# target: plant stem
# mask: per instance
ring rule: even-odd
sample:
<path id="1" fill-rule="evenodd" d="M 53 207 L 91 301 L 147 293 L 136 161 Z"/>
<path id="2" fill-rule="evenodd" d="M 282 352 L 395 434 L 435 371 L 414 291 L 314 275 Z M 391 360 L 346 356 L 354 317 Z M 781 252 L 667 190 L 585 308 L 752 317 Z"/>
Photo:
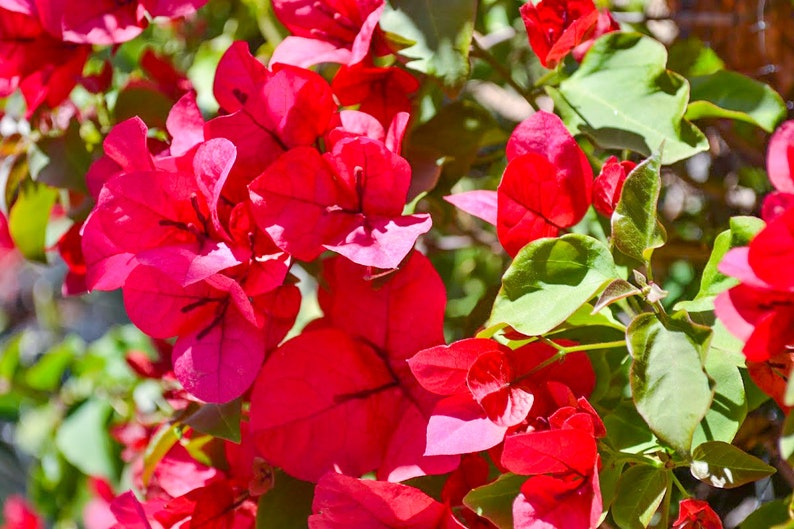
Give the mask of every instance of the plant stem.
<path id="1" fill-rule="evenodd" d="M 671 472 L 671 477 L 673 482 L 681 493 L 685 499 L 690 497 L 690 495 L 686 489 L 681 483 L 672 471 Z"/>

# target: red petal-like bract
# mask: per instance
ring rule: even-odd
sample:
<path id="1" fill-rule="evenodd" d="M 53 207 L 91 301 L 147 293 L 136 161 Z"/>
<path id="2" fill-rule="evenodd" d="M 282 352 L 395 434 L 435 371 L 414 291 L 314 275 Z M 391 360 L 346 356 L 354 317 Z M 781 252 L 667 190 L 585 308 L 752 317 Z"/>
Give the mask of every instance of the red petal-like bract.
<path id="1" fill-rule="evenodd" d="M 210 138 L 227 138 L 234 143 L 238 153 L 234 178 L 243 187 L 264 170 L 283 153 L 293 147 L 313 145 L 317 139 L 326 132 L 330 120 L 336 109 L 330 87 L 324 79 L 314 72 L 286 65 L 282 65 L 260 82 L 256 73 L 244 89 L 252 91 L 232 96 L 245 103 L 232 114 L 216 117 L 205 124 L 205 137 Z M 239 48 L 233 48 L 226 54 L 239 55 Z M 225 95 L 224 104 L 231 104 Z"/>
<path id="2" fill-rule="evenodd" d="M 679 517 L 673 522 L 672 529 L 723 529 L 722 522 L 706 501 L 689 498 L 682 500 L 679 504 Z"/>
<path id="3" fill-rule="evenodd" d="M 386 127 L 391 122 L 394 116 L 400 112 L 410 112 L 412 106 L 410 96 L 419 89 L 419 81 L 403 69 L 396 67 L 381 68 L 359 64 L 351 66 L 342 66 L 335 76 L 332 82 L 332 88 L 342 105 L 346 106 L 359 105 L 359 110 L 374 117 Z"/>
<path id="4" fill-rule="evenodd" d="M 619 26 L 607 12 L 598 13 L 592 0 L 541 0 L 539 3 L 529 1 L 521 7 L 520 12 L 525 25 L 531 47 L 544 67 L 553 68 L 569 53 L 574 52 L 575 60 L 580 60 L 595 39 L 605 33 L 618 30 Z"/>
<path id="5" fill-rule="evenodd" d="M 515 529 L 596 529 L 602 512 L 602 501 L 597 469 L 593 468 L 587 478 L 570 480 L 556 476 L 537 475 L 529 478 L 522 487 L 522 492 L 513 503 L 513 521 Z"/>
<path id="6" fill-rule="evenodd" d="M 327 260 L 323 276 L 328 288 L 320 291 L 320 303 L 326 317 L 280 347 L 269 358 L 256 381 L 251 399 L 251 430 L 263 457 L 300 479 L 315 481 L 329 470 L 357 476 L 376 469 L 384 477 L 404 479 L 429 472 L 446 472 L 455 467 L 458 458 L 425 458 L 422 437 L 433 398 L 417 386 L 404 360 L 420 349 L 441 342 L 444 300 L 443 285 L 428 260 L 415 252 L 398 271 L 388 277 L 369 281 L 363 279 L 366 269 L 339 257 Z M 416 296 L 424 296 L 425 302 L 417 307 Z"/>
<path id="7" fill-rule="evenodd" d="M 497 232 L 500 241 L 510 255 L 514 257 L 524 245 L 538 238 L 557 235 L 560 229 L 570 227 L 580 221 L 590 205 L 593 179 L 592 170 L 583 152 L 557 116 L 540 110 L 517 126 L 508 142 L 507 155 L 509 161 L 498 189 Z"/>
<path id="8" fill-rule="evenodd" d="M 478 338 L 471 338 L 457 341 L 449 345 L 444 345 L 422 350 L 407 361 L 412 372 L 418 381 L 425 389 L 440 395 L 452 395 L 466 390 L 466 379 L 469 369 L 480 355 L 494 351 L 500 351 L 502 346 L 493 340 Z"/>
<path id="9" fill-rule="evenodd" d="M 334 473 L 328 473 L 319 480 L 312 505 L 314 514 L 309 517 L 309 529 L 347 529 L 351 528 L 382 529 L 451 529 L 464 527 L 455 521 L 448 507 L 415 488 L 400 484 L 357 479 Z"/>
<path id="10" fill-rule="evenodd" d="M 445 200 L 463 211 L 479 218 L 495 226 L 498 221 L 497 211 L 498 197 L 498 193 L 494 191 L 484 190 L 475 190 L 449 195 L 444 197 Z"/>
<path id="11" fill-rule="evenodd" d="M 344 64 L 355 64 L 360 62 L 368 55 L 375 30 L 385 5 L 384 0 L 274 0 L 272 4 L 274 12 L 279 20 L 289 29 L 292 35 L 283 40 L 275 50 L 271 59 L 271 65 L 280 63 L 306 67 L 323 62 L 330 62 Z"/>
<path id="12" fill-rule="evenodd" d="M 794 269 L 794 209 L 790 209 L 769 223 L 754 237 L 749 246 L 748 263 L 757 276 L 773 288 L 778 290 L 789 291 L 794 291 L 794 277 L 788 273 L 781 273 L 781 271 Z"/>
<path id="13" fill-rule="evenodd" d="M 235 496 L 233 490 L 226 480 L 221 480 L 193 490 L 168 502 L 163 509 L 155 514 L 155 518 L 163 525 L 164 529 L 170 529 L 181 522 L 189 518 L 189 527 L 200 527 L 204 529 L 233 529 Z"/>
<path id="14" fill-rule="evenodd" d="M 770 139 L 767 155 L 767 170 L 770 181 L 777 191 L 787 193 L 794 193 L 794 120 L 792 121 L 787 121 L 780 125 Z"/>
<path id="15" fill-rule="evenodd" d="M 3 506 L 3 517 L 6 523 L 1 527 L 4 529 L 44 529 L 44 523 L 38 515 L 27 503 L 21 496 L 12 495 L 7 497 Z"/>
<path id="16" fill-rule="evenodd" d="M 311 147 L 291 149 L 272 164 L 249 187 L 255 218 L 261 229 L 269 233 L 278 247 L 300 260 L 311 261 L 325 249 L 330 249 L 361 265 L 387 269 L 396 268 L 413 246 L 418 236 L 430 229 L 431 221 L 428 215 L 401 215 L 410 179 L 410 168 L 406 160 L 391 151 L 382 142 L 364 137 L 348 137 L 336 141 L 331 152 L 323 155 Z"/>
<path id="17" fill-rule="evenodd" d="M 225 52 L 218 64 L 214 80 L 213 93 L 221 108 L 230 113 L 241 110 L 254 92 L 271 77 L 271 73 L 264 65 L 251 55 L 248 45 L 245 41 L 236 41 Z"/>
<path id="18" fill-rule="evenodd" d="M 148 520 L 147 515 L 142 505 L 132 491 L 127 491 L 114 499 L 110 506 L 111 511 L 119 523 L 111 529 L 153 529 Z"/>
<path id="19" fill-rule="evenodd" d="M 479 356 L 469 369 L 467 380 L 467 384 L 472 395 L 486 413 L 489 419 L 499 426 L 511 427 L 520 424 L 526 417 L 532 407 L 534 400 L 534 395 L 514 382 L 518 375 L 514 370 L 514 364 L 504 351 L 493 351 Z"/>
<path id="20" fill-rule="evenodd" d="M 633 162 L 629 161 L 618 161 L 617 157 L 612 156 L 606 160 L 594 182 L 593 189 L 593 205 L 596 211 L 607 218 L 610 218 L 619 200 L 624 182 L 630 172 L 637 165 Z"/>

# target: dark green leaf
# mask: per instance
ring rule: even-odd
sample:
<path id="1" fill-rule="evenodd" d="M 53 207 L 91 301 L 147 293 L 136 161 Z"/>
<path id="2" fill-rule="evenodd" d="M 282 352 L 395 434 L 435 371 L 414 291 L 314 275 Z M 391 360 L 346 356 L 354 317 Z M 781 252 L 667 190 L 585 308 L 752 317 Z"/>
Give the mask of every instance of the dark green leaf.
<path id="1" fill-rule="evenodd" d="M 430 120 L 411 131 L 406 147 L 406 156 L 414 168 L 423 161 L 426 166 L 428 161 L 443 160 L 442 173 L 445 187 L 444 192 L 462 177 L 466 176 L 480 149 L 483 138 L 488 131 L 498 129 L 497 125 L 489 113 L 478 104 L 468 101 L 457 101 L 443 107 Z M 412 182 L 411 192 L 430 190 L 435 184 L 434 180 L 425 178 L 430 181 L 421 189 L 415 189 L 416 185 Z"/>
<path id="2" fill-rule="evenodd" d="M 757 458 L 730 444 L 719 441 L 712 441 L 701 444 L 693 450 L 692 456 L 693 460 L 690 466 L 690 471 L 694 477 L 712 486 L 719 488 L 735 488 L 768 476 L 774 473 L 775 469 Z"/>
<path id="3" fill-rule="evenodd" d="M 708 75 L 724 68 L 724 64 L 714 50 L 706 45 L 699 39 L 695 37 L 691 37 L 684 39 L 677 39 L 669 49 L 668 68 L 687 77 Z"/>
<path id="4" fill-rule="evenodd" d="M 120 92 L 114 108 L 115 121 L 120 122 L 135 116 L 139 117 L 150 127 L 165 130 L 165 121 L 174 102 L 158 90 L 144 86 L 128 86 Z"/>
<path id="5" fill-rule="evenodd" d="M 708 149 L 708 143 L 701 131 L 683 118 L 688 101 L 689 89 L 687 81 L 681 76 L 665 69 L 667 54 L 664 46 L 654 39 L 635 33 L 613 32 L 597 40 L 587 54 L 578 70 L 568 79 L 562 82 L 557 90 L 548 89 L 568 128 L 575 133 L 583 133 L 591 137 L 601 147 L 611 149 L 629 149 L 647 156 L 665 144 L 662 163 L 669 164 Z"/>
<path id="6" fill-rule="evenodd" d="M 606 247 L 596 239 L 578 234 L 569 234 L 556 239 L 539 239 L 522 248 L 503 277 L 503 285 L 496 300 L 491 317 L 491 324 L 506 323 L 525 335 L 541 335 L 563 322 L 618 275 L 611 255 Z"/>
<path id="7" fill-rule="evenodd" d="M 707 118 L 728 118 L 754 124 L 768 132 L 772 132 L 776 126 L 786 115 L 786 105 L 780 95 L 767 85 L 735 72 L 723 70 L 690 79 L 691 89 L 690 103 L 686 113 L 686 119 L 693 120 Z"/>
<path id="8" fill-rule="evenodd" d="M 607 306 L 619 300 L 635 295 L 640 295 L 641 291 L 624 279 L 616 279 L 610 282 L 599 297 L 592 310 L 594 314 Z"/>
<path id="9" fill-rule="evenodd" d="M 201 405 L 198 409 L 182 421 L 185 424 L 202 433 L 209 434 L 215 437 L 225 439 L 237 443 L 241 440 L 240 424 L 241 418 L 241 407 L 242 403 L 241 399 L 237 399 L 223 404 L 209 403 Z"/>
<path id="10" fill-rule="evenodd" d="M 630 376 L 632 394 L 637 410 L 658 437 L 683 454 L 689 454 L 694 432 L 706 414 L 712 402 L 713 390 L 703 366 L 703 358 L 709 342 L 710 332 L 704 333 L 703 329 L 685 322 L 671 321 L 665 326 L 654 314 L 646 313 L 635 318 L 628 327 L 627 334 L 630 352 L 633 358 Z"/>
<path id="11" fill-rule="evenodd" d="M 46 232 L 51 210 L 57 199 L 59 193 L 51 187 L 30 181 L 26 181 L 21 187 L 19 196 L 11 208 L 8 220 L 10 234 L 17 247 L 28 260 L 46 263 Z"/>
<path id="12" fill-rule="evenodd" d="M 256 529 L 304 529 L 308 527 L 308 518 L 312 513 L 312 503 L 315 485 L 311 483 L 298 480 L 286 474 L 280 470 L 275 470 L 274 488 L 260 497 L 257 510 Z"/>
<path id="13" fill-rule="evenodd" d="M 477 4 L 476 0 L 446 0 L 442 3 L 429 0 L 391 0 L 380 20 L 380 26 L 387 34 L 387 38 L 407 46 L 399 51 L 400 55 L 408 59 L 407 67 L 437 78 L 445 89 L 453 93 L 460 89 L 469 76 L 470 67 L 468 57 L 474 26 Z"/>
<path id="14" fill-rule="evenodd" d="M 632 454 L 639 454 L 659 447 L 658 442 L 641 417 L 631 401 L 625 401 L 603 417 L 603 421 L 608 434 L 606 440 L 615 450 Z"/>
<path id="15" fill-rule="evenodd" d="M 617 525 L 622 529 L 644 529 L 649 525 L 652 518 L 662 501 L 667 490 L 671 483 L 670 471 L 664 469 L 646 465 L 637 465 L 628 469 L 622 476 L 617 486 L 615 499 L 611 508 L 612 517 Z"/>
<path id="16" fill-rule="evenodd" d="M 512 505 L 519 493 L 522 485 L 527 480 L 527 476 L 522 476 L 509 473 L 505 473 L 492 483 L 473 489 L 463 498 L 463 503 L 479 515 L 491 521 L 500 529 L 513 529 Z"/>
<path id="17" fill-rule="evenodd" d="M 45 137 L 27 151 L 31 176 L 36 181 L 58 188 L 63 188 L 86 193 L 85 175 L 91 163 L 92 159 L 79 132 L 79 126 L 76 120 L 72 120 L 68 128 L 62 136 L 54 137 Z"/>
<path id="18" fill-rule="evenodd" d="M 108 433 L 108 424 L 113 410 L 108 402 L 93 397 L 81 405 L 63 421 L 55 436 L 56 446 L 68 461 L 86 475 L 105 477 L 112 481 L 116 479 L 120 462 Z"/>
<path id="19" fill-rule="evenodd" d="M 620 198 L 611 219 L 613 243 L 622 253 L 641 262 L 649 262 L 653 249 L 663 246 L 666 239 L 665 230 L 657 218 L 656 210 L 661 185 L 660 174 L 661 163 L 659 154 L 654 154 L 635 168 L 626 178 Z"/>

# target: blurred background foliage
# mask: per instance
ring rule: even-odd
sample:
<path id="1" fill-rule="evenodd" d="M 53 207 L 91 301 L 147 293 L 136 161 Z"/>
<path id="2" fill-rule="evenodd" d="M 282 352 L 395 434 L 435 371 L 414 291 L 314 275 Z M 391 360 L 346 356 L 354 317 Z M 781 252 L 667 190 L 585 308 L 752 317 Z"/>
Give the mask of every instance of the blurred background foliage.
<path id="1" fill-rule="evenodd" d="M 92 160 L 100 156 L 102 138 L 113 125 L 135 114 L 163 135 L 165 116 L 182 88 L 193 85 L 206 118 L 218 110 L 211 91 L 215 65 L 231 42 L 244 39 L 263 61 L 286 34 L 264 0 L 211 0 L 194 19 L 152 25 L 139 37 L 114 49 L 97 49 L 85 72 L 99 74 L 111 63 L 114 72 L 109 90 L 92 93 L 79 86 L 72 94 L 74 104 L 50 113 L 37 112 L 26 122 L 21 98 L 13 95 L 4 102 L 0 127 L 0 206 L 6 214 L 10 203 L 27 200 L 31 217 L 24 222 L 30 244 L 17 250 L 0 245 L 0 503 L 11 493 L 26 493 L 56 528 L 80 527 L 81 512 L 89 496 L 87 475 L 104 477 L 118 490 L 125 488 L 119 446 L 111 437 L 111 428 L 143 413 L 155 422 L 172 414 L 159 383 L 138 378 L 125 360 L 130 351 L 156 352 L 151 342 L 127 322 L 119 294 L 96 292 L 78 299 L 60 294 L 65 267 L 52 246 L 71 225 L 84 219 L 89 210 L 83 177 Z M 444 194 L 473 189 L 495 189 L 505 167 L 504 146 L 514 126 L 533 111 L 523 95 L 543 92 L 534 86 L 547 72 L 532 54 L 518 12 L 519 0 L 480 0 L 472 54 L 473 75 L 458 94 L 447 93 L 433 81 L 424 82 L 415 102 L 415 113 L 404 153 L 415 169 L 412 196 L 419 198 L 416 208 L 433 214 L 434 230 L 420 242 L 446 283 L 448 297 L 446 331 L 449 340 L 472 336 L 485 322 L 510 258 L 503 252 L 491 227 L 443 202 Z M 748 123 L 722 118 L 696 121 L 708 138 L 710 150 L 664 168 L 660 213 L 670 240 L 655 255 L 655 277 L 670 294 L 663 302 L 669 306 L 696 295 L 700 277 L 716 235 L 726 228 L 731 215 L 757 215 L 761 197 L 771 189 L 765 175 L 765 146 L 770 133 Z M 596 2 L 610 8 L 624 27 L 649 34 L 665 43 L 669 50 L 668 67 L 690 79 L 726 68 L 770 84 L 783 97 L 790 112 L 794 105 L 794 4 L 789 0 L 616 0 Z M 709 498 L 732 528 L 761 503 L 790 491 L 794 478 L 781 471 L 773 478 Z M 782 428 L 782 415 L 773 404 L 757 406 L 764 396 L 754 396 L 755 404 L 736 441 L 756 454 L 768 451 Z M 762 527 L 777 515 L 787 516 L 787 504 L 774 502 L 763 508 L 772 518 L 754 514 L 741 528 Z M 597 167 L 609 154 L 583 139 L 582 145 Z M 304 323 L 317 314 L 316 302 L 308 295 L 299 320 Z M 583 222 L 591 233 L 603 228 L 603 221 L 589 214 Z M 312 269 L 300 274 L 305 294 L 312 294 Z M 551 110 L 553 102 L 541 94 L 539 106 Z"/>

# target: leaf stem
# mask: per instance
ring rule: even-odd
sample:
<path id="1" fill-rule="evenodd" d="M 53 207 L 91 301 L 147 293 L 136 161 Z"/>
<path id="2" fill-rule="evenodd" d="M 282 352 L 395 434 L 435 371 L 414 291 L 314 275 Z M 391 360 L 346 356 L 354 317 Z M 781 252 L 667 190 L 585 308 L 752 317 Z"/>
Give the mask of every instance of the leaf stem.
<path id="1" fill-rule="evenodd" d="M 684 499 L 688 498 L 691 496 L 689 493 L 679 480 L 671 470 L 671 474 L 672 480 L 675 485 L 681 493 Z"/>
<path id="2" fill-rule="evenodd" d="M 470 53 L 475 57 L 480 58 L 490 65 L 507 83 L 511 87 L 528 102 L 535 111 L 539 110 L 532 93 L 525 88 L 518 84 L 512 76 L 510 71 L 502 64 L 486 49 L 480 45 L 476 38 L 473 38 L 471 44 L 472 48 Z"/>

